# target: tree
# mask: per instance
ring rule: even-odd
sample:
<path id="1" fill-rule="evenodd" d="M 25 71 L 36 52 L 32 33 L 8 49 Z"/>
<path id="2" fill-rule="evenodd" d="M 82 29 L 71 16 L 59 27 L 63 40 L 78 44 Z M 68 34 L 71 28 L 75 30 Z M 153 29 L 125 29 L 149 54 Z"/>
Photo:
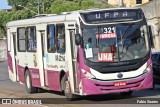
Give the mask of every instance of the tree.
<path id="1" fill-rule="evenodd" d="M 9 20 L 10 19 L 10 15 L 8 14 L 5 13 L 7 12 L 0 11 L 0 38 L 3 38 L 5 35 L 6 24 Z"/>
<path id="2" fill-rule="evenodd" d="M 18 5 L 26 6 L 29 1 L 30 0 L 8 0 L 8 5 L 12 6 L 13 8 L 17 10 L 18 9 Z"/>
<path id="3" fill-rule="evenodd" d="M 29 18 L 33 16 L 33 13 L 29 12 L 31 11 L 26 10 L 20 10 L 18 11 L 14 12 L 16 11 L 8 12 L 0 11 L 0 38 L 3 38 L 6 34 L 6 24 L 10 21 L 16 20 L 25 19 Z"/>
<path id="4" fill-rule="evenodd" d="M 51 9 L 51 13 L 55 13 L 58 14 L 65 11 L 65 12 L 78 10 L 82 9 L 97 8 L 106 8 L 113 7 L 112 5 L 106 4 L 98 4 L 93 1 L 95 0 L 55 0 L 53 4 L 52 2 Z M 82 5 L 79 5 L 80 4 Z"/>

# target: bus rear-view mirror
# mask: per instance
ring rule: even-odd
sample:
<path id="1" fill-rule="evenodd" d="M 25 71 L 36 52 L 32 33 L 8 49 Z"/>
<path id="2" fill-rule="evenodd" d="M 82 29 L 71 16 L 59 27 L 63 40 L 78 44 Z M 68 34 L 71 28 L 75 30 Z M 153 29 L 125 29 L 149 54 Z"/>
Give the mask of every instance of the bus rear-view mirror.
<path id="1" fill-rule="evenodd" d="M 81 38 L 80 34 L 75 34 L 75 44 L 77 45 L 81 45 Z"/>

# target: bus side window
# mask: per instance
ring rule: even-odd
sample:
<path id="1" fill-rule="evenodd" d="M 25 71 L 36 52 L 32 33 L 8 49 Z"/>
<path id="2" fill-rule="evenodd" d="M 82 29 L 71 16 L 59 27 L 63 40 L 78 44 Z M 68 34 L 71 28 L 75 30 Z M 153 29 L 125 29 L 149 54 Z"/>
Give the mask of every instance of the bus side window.
<path id="1" fill-rule="evenodd" d="M 56 52 L 55 38 L 55 25 L 48 25 L 47 28 L 47 46 L 48 52 L 54 52 L 52 53 Z"/>
<path id="2" fill-rule="evenodd" d="M 35 27 L 27 27 L 26 29 L 27 43 L 27 50 L 30 52 L 35 52 L 37 50 L 36 39 L 36 31 Z"/>
<path id="3" fill-rule="evenodd" d="M 26 40 L 25 33 L 25 29 L 23 26 L 22 28 L 18 28 L 17 31 L 17 40 L 18 44 L 17 42 L 18 51 L 21 52 L 25 52 L 26 50 Z"/>
<path id="4" fill-rule="evenodd" d="M 56 38 L 56 40 L 57 44 L 56 42 L 57 48 L 57 52 L 60 53 L 65 53 L 65 25 L 63 24 L 59 24 L 55 27 L 57 28 L 57 32 L 56 35 L 57 33 Z"/>

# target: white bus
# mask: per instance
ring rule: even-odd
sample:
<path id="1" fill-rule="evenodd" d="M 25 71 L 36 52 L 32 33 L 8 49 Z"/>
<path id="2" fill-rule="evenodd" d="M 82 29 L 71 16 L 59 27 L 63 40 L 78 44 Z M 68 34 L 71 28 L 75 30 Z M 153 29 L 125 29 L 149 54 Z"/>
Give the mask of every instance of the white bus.
<path id="1" fill-rule="evenodd" d="M 98 9 L 82 10 L 64 13 L 57 15 L 50 15 L 21 20 L 13 21 L 8 23 L 7 26 L 8 62 L 9 76 L 11 80 L 25 85 L 28 93 L 34 93 L 38 92 L 38 89 L 42 88 L 47 90 L 62 91 L 69 100 L 73 99 L 77 95 L 93 95 L 113 93 L 120 93 L 123 95 L 131 95 L 132 91 L 150 88 L 152 87 L 152 66 L 148 27 L 146 21 L 145 17 L 141 9 L 137 8 L 114 8 L 110 9 Z"/>

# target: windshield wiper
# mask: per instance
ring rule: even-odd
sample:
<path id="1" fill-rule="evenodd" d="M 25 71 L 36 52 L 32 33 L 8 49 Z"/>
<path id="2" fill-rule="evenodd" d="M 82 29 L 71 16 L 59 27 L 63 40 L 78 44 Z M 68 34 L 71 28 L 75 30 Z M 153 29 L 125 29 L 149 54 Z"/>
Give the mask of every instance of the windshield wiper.
<path id="1" fill-rule="evenodd" d="M 131 29 L 134 24 L 130 24 L 125 31 L 125 32 L 122 36 L 121 30 L 120 32 L 121 40 L 122 50 L 121 55 L 123 53 L 124 47 L 123 45 L 125 44 L 123 43 L 127 37 L 127 35 Z"/>
<path id="2" fill-rule="evenodd" d="M 100 31 L 99 32 L 100 27 L 98 25 L 98 30 L 97 34 L 98 36 L 96 38 L 96 46 L 98 49 L 99 45 L 99 39 L 100 41 L 99 37 Z"/>
<path id="3" fill-rule="evenodd" d="M 127 28 L 125 32 L 122 37 L 122 43 L 126 38 L 128 33 L 134 24 L 130 24 Z"/>

